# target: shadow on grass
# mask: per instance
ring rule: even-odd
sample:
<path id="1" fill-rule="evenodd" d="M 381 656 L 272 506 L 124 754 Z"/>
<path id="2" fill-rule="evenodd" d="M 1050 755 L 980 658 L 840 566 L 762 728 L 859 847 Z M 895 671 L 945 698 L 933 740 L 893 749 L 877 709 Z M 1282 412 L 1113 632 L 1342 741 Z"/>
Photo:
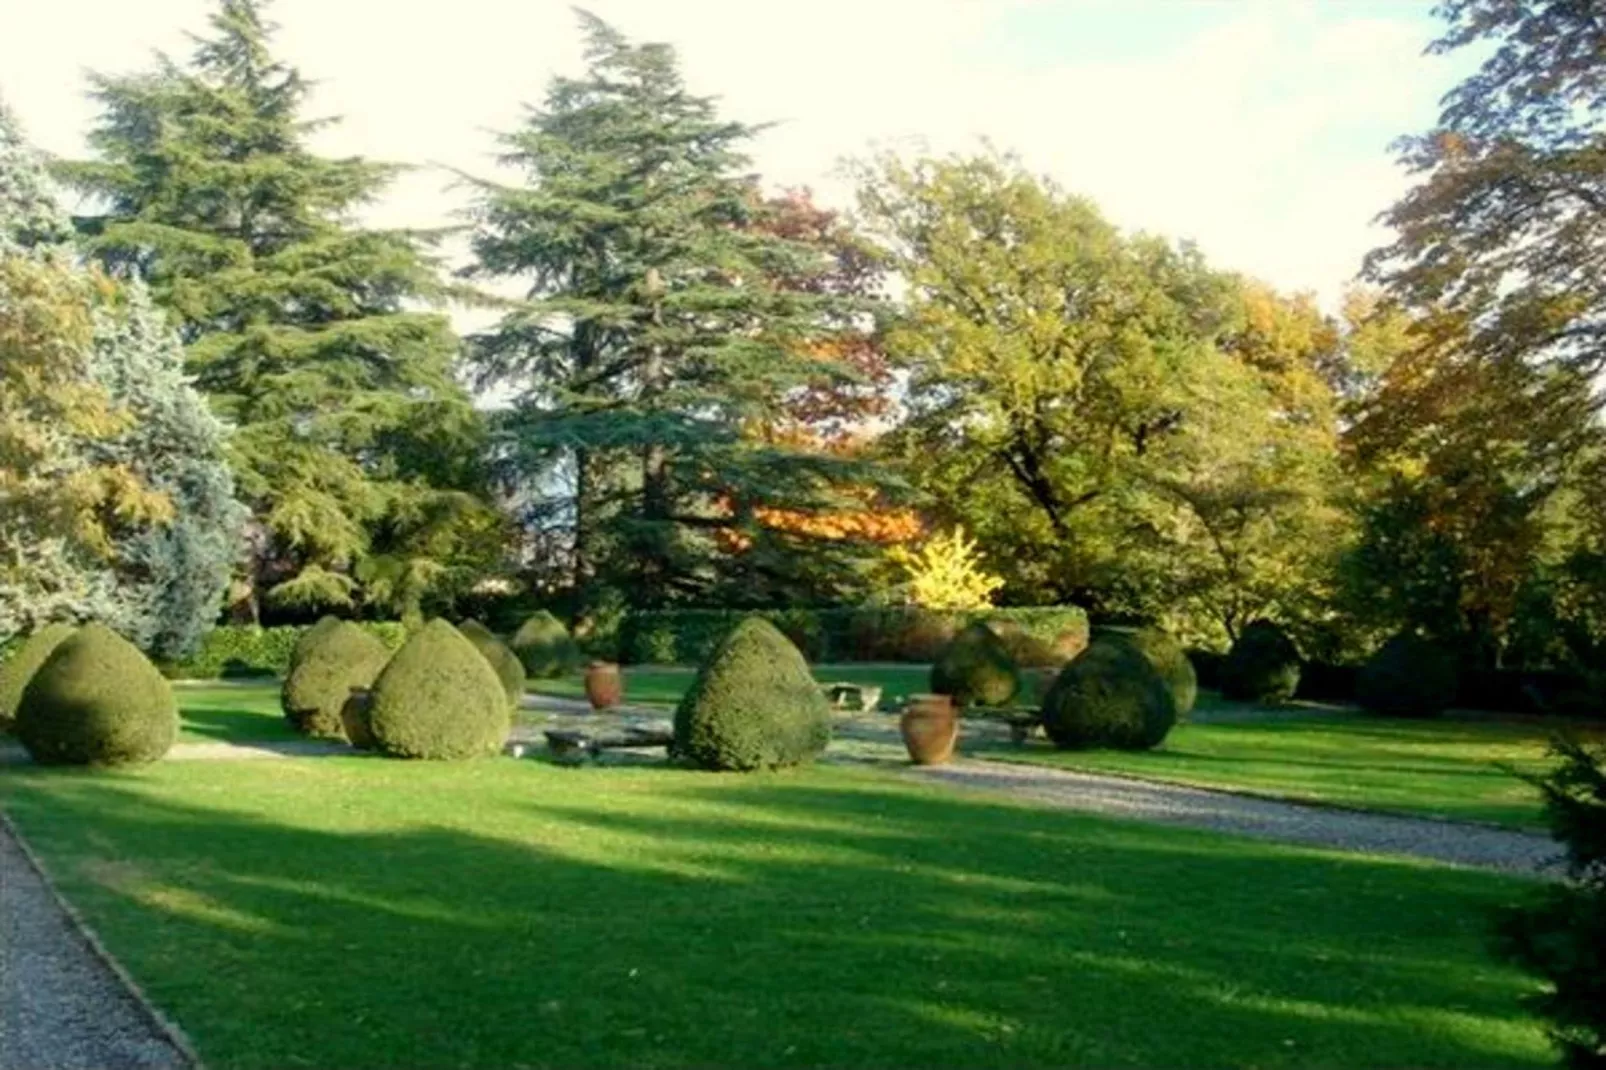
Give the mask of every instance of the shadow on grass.
<path id="1" fill-rule="evenodd" d="M 185 736 L 195 739 L 207 739 L 227 741 L 266 740 L 292 740 L 301 738 L 276 712 L 268 713 L 248 705 L 230 705 L 224 702 L 193 704 L 186 701 L 181 707 L 181 728 Z"/>
<path id="2" fill-rule="evenodd" d="M 736 778 L 657 769 L 558 769 L 513 761 L 444 768 L 350 759 L 259 769 L 125 777 L 30 773 L 0 798 L 110 944 L 157 1000 L 187 1028 L 212 1066 L 909 1065 L 1541 1065 L 1548 1053 L 1516 1003 L 1528 985 L 1482 952 L 1486 913 L 1522 886 L 1486 876 L 1398 862 L 1350 858 L 940 795 L 852 773 Z M 275 795 L 254 814 L 225 809 L 253 784 Z M 399 817 L 392 791 L 409 791 Z"/>

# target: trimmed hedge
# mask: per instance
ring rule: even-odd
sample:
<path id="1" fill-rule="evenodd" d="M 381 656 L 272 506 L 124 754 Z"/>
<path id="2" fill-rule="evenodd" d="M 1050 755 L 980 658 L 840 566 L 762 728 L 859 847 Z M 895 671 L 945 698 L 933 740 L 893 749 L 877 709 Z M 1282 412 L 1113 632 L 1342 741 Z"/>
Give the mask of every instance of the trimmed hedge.
<path id="1" fill-rule="evenodd" d="M 378 638 L 349 622 L 328 618 L 313 627 L 297 646 L 292 666 L 281 688 L 281 708 L 290 725 L 296 732 L 314 738 L 347 739 L 341 710 L 354 690 L 369 688 L 390 659 L 390 651 Z"/>
<path id="2" fill-rule="evenodd" d="M 583 656 L 568 629 L 550 612 L 543 610 L 529 617 L 513 636 L 508 644 L 521 663 L 528 676 L 540 678 L 556 677 L 579 668 Z"/>
<path id="3" fill-rule="evenodd" d="M 479 651 L 448 622 L 437 618 L 411 637 L 393 657 L 372 686 L 367 722 L 377 749 L 394 757 L 453 760 L 495 754 L 507 740 L 511 726 L 510 709 L 501 682 Z"/>
<path id="4" fill-rule="evenodd" d="M 931 668 L 930 683 L 932 692 L 951 696 L 956 706 L 1007 706 L 1020 690 L 1020 673 L 1003 642 L 985 623 L 976 622 L 966 626 L 942 652 Z"/>
<path id="5" fill-rule="evenodd" d="M 1176 709 L 1170 688 L 1146 655 L 1130 642 L 1097 638 L 1079 657 L 1064 668 L 1044 698 L 1042 712 L 1045 732 L 1056 746 L 1063 749 L 1110 748 L 1128 750 L 1149 750 L 1162 742 L 1176 721 Z"/>
<path id="6" fill-rule="evenodd" d="M 1199 685 L 1198 675 L 1188 653 L 1171 634 L 1157 627 L 1102 627 L 1094 630 L 1095 639 L 1128 643 L 1149 660 L 1166 684 L 1172 695 L 1178 720 L 1185 719 L 1195 706 Z"/>
<path id="7" fill-rule="evenodd" d="M 52 623 L 41 628 L 18 646 L 0 666 L 0 735 L 14 731 L 16 714 L 24 691 L 34 675 L 58 646 L 75 632 L 74 626 L 63 623 Z"/>
<path id="8" fill-rule="evenodd" d="M 738 623 L 749 617 L 760 617 L 775 626 L 812 662 L 885 661 L 931 663 L 967 624 L 985 622 L 996 631 L 1019 665 L 1024 667 L 1057 666 L 1085 648 L 1089 631 L 1087 614 L 1077 607 L 996 608 L 972 612 L 935 611 L 911 607 L 867 607 L 824 609 L 640 611 L 629 615 L 621 628 L 619 656 L 626 664 L 700 664 Z"/>
<path id="9" fill-rule="evenodd" d="M 1399 717 L 1431 717 L 1439 714 L 1455 700 L 1457 693 L 1457 670 L 1453 654 L 1438 644 L 1413 634 L 1399 634 L 1388 640 L 1368 661 L 1359 673 L 1356 683 L 1356 699 L 1365 708 L 1374 713 Z"/>
<path id="10" fill-rule="evenodd" d="M 512 707 L 518 707 L 524 697 L 526 685 L 525 667 L 517 655 L 494 633 L 479 621 L 471 619 L 458 626 L 459 632 L 475 646 L 497 674 Z"/>
<path id="11" fill-rule="evenodd" d="M 1298 649 L 1281 627 L 1268 620 L 1257 620 L 1248 624 L 1239 635 L 1220 670 L 1220 688 L 1225 697 L 1235 700 L 1276 705 L 1286 702 L 1296 694 L 1301 674 L 1302 663 Z"/>
<path id="12" fill-rule="evenodd" d="M 792 766 L 813 760 L 826 747 L 830 737 L 830 706 L 799 650 L 768 621 L 752 615 L 733 628 L 711 654 L 675 711 L 673 755 L 708 770 L 752 770 Z"/>
<path id="13" fill-rule="evenodd" d="M 15 734 L 39 764 L 116 765 L 155 761 L 170 749 L 178 734 L 178 712 L 171 686 L 136 647 L 103 625 L 92 622 L 59 643 L 33 676 L 25 690 L 18 711 Z"/>
<path id="14" fill-rule="evenodd" d="M 198 652 L 189 659 L 158 665 L 168 679 L 202 680 L 225 678 L 282 677 L 289 673 L 296 647 L 306 634 L 321 625 L 321 621 L 311 626 L 281 626 L 266 628 L 251 626 L 224 626 L 216 628 L 204 638 Z M 399 649 L 407 639 L 406 628 L 398 622 L 349 622 L 380 640 L 390 652 Z"/>

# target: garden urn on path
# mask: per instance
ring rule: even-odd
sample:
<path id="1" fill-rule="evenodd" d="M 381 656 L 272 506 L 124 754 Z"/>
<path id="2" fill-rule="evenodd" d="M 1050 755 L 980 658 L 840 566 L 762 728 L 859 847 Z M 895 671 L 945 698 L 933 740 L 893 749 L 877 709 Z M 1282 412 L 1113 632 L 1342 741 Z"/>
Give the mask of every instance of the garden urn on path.
<path id="1" fill-rule="evenodd" d="M 910 696 L 905 710 L 900 719 L 900 730 L 911 760 L 916 764 L 924 765 L 941 764 L 951 760 L 957 740 L 959 725 L 958 713 L 951 696 L 940 694 L 915 694 Z"/>

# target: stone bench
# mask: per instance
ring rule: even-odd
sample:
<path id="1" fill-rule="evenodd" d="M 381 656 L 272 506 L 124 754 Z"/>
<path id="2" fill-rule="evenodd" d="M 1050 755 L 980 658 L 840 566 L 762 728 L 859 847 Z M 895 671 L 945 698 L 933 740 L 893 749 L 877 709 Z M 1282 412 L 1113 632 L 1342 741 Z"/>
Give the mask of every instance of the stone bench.
<path id="1" fill-rule="evenodd" d="M 553 729 L 544 731 L 549 751 L 555 759 L 566 764 L 579 764 L 589 757 L 595 760 L 604 750 L 655 747 L 668 747 L 673 741 L 673 733 L 664 729 L 625 727 L 614 734 L 602 735 L 580 730 Z"/>
<path id="2" fill-rule="evenodd" d="M 878 708 L 883 691 L 879 686 L 854 684 L 849 682 L 834 682 L 821 685 L 833 710 L 860 712 L 869 712 Z"/>

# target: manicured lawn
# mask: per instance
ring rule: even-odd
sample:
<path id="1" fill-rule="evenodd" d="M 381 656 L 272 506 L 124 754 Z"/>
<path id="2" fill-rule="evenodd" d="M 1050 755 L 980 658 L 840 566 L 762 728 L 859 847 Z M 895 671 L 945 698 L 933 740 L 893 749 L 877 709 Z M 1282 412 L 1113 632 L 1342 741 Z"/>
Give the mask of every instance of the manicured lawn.
<path id="1" fill-rule="evenodd" d="M 844 682 L 865 685 L 881 686 L 884 690 L 883 702 L 890 701 L 909 694 L 928 691 L 930 669 L 927 665 L 866 664 L 822 664 L 814 667 L 814 676 L 823 683 Z M 634 704 L 674 706 L 695 677 L 694 668 L 644 666 L 625 668 L 625 701 Z M 535 693 L 572 698 L 584 698 L 583 673 L 553 679 L 535 679 L 528 681 L 528 689 Z"/>
<path id="2" fill-rule="evenodd" d="M 1520 826 L 1541 824 L 1537 791 L 1501 767 L 1504 763 L 1528 771 L 1547 769 L 1546 746 L 1558 723 L 1444 719 L 1428 721 L 1397 721 L 1337 710 L 1316 716 L 1291 714 L 1246 722 L 1186 724 L 1175 728 L 1160 749 L 1144 753 L 1056 751 L 1045 742 L 1022 748 L 1000 747 L 986 753 L 987 757 L 1122 774 L 1320 802 Z"/>
<path id="3" fill-rule="evenodd" d="M 183 1024 L 211 1067 L 764 1066 L 1540 1066 L 1552 1061 L 1539 1029 L 1519 1005 L 1533 985 L 1488 954 L 1488 913 L 1533 890 L 1515 879 L 1038 810 L 912 785 L 876 771 L 821 768 L 792 774 L 724 776 L 651 768 L 559 768 L 529 760 L 425 765 L 358 757 L 264 762 L 172 762 L 136 772 L 92 774 L 26 769 L 0 776 L 0 802 L 43 856 L 60 885 L 157 1003 Z"/>
<path id="4" fill-rule="evenodd" d="M 174 689 L 180 709 L 182 742 L 198 742 L 236 740 L 293 739 L 298 737 L 285 720 L 280 707 L 279 685 L 275 680 L 263 683 L 232 685 L 177 684 Z"/>

